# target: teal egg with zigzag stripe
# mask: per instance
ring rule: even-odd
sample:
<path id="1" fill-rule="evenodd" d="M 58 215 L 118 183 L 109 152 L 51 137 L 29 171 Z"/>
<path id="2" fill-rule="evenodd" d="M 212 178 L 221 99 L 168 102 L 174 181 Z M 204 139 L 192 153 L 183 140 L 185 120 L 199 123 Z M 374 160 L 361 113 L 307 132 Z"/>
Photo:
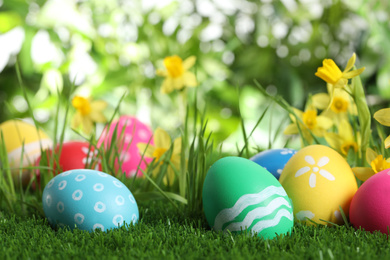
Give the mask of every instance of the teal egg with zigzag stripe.
<path id="1" fill-rule="evenodd" d="M 217 231 L 236 233 L 246 232 L 264 239 L 272 239 L 279 235 L 291 234 L 294 222 L 293 215 L 293 208 L 290 200 L 285 190 L 274 176 L 263 167 L 252 161 L 244 158 L 236 157 L 225 157 L 214 163 L 210 168 L 204 181 L 202 194 L 203 198 L 203 205 L 205 216 L 210 227 Z"/>

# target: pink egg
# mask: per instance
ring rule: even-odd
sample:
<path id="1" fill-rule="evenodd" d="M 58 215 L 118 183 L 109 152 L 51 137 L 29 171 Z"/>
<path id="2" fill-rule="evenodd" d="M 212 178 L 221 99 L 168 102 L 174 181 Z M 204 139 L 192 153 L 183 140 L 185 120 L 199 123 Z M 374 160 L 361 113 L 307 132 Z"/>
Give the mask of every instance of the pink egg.
<path id="1" fill-rule="evenodd" d="M 390 169 L 386 169 L 372 176 L 360 186 L 353 198 L 351 203 L 349 212 L 350 218 L 350 222 L 357 228 L 361 227 L 368 231 L 372 232 L 377 230 L 383 233 L 388 234 L 390 227 Z"/>
<path id="2" fill-rule="evenodd" d="M 103 143 L 105 148 L 109 152 L 111 140 L 115 139 L 113 137 L 115 128 L 117 128 L 116 135 L 115 149 L 117 149 L 120 155 L 121 167 L 122 172 L 126 174 L 126 177 L 130 177 L 135 175 L 142 176 L 142 171 L 137 170 L 138 164 L 142 170 L 146 170 L 146 165 L 145 161 L 148 163 L 152 161 L 152 158 L 145 158 L 141 163 L 142 153 L 143 151 L 140 152 L 137 147 L 137 143 L 148 143 L 153 144 L 153 140 L 151 140 L 153 133 L 149 127 L 134 117 L 128 116 L 121 116 L 118 120 L 114 120 L 111 124 L 108 133 L 106 128 L 104 130 L 98 141 L 98 147 L 100 147 Z M 116 162 L 117 171 L 119 168 L 119 162 Z"/>

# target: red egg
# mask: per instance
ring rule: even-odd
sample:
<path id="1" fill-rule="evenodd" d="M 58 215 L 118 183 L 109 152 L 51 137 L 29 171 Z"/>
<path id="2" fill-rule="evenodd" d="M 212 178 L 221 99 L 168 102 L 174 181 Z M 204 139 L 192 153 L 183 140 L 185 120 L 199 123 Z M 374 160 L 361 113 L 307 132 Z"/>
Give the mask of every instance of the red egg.
<path id="1" fill-rule="evenodd" d="M 390 227 L 390 169 L 386 169 L 372 176 L 360 186 L 353 198 L 351 203 L 349 212 L 350 218 L 350 222 L 357 228 L 361 227 L 367 231 L 373 232 L 374 231 L 379 231 L 383 233 L 388 234 Z"/>
<path id="2" fill-rule="evenodd" d="M 50 165 L 51 157 L 52 150 L 46 151 L 47 160 L 48 162 L 46 166 L 51 166 L 54 170 L 53 176 L 65 171 L 76 169 L 90 169 L 101 170 L 101 164 L 98 158 L 98 150 L 87 142 L 67 142 L 62 144 L 61 150 L 61 154 L 59 156 L 59 162 L 60 172 L 58 172 L 58 168 L 55 161 L 53 166 Z M 58 155 L 60 148 L 58 144 L 54 152 Z M 40 156 L 37 161 L 36 165 L 42 165 L 40 162 L 41 158 Z M 36 171 L 37 177 L 38 179 L 41 171 Z"/>

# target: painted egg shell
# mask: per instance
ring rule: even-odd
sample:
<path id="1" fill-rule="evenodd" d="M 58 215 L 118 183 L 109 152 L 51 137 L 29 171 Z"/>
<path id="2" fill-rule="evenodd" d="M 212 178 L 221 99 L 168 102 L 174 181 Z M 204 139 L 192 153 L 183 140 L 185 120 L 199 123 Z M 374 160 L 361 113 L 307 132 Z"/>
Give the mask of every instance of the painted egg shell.
<path id="1" fill-rule="evenodd" d="M 79 142 L 76 141 L 72 142 L 66 142 L 62 144 L 61 149 L 61 153 L 59 156 L 59 163 L 62 171 L 66 171 L 75 169 L 92 168 L 96 170 L 101 170 L 101 165 L 100 160 L 96 157 L 98 157 L 98 150 L 87 142 Z M 58 144 L 54 152 L 58 154 L 60 147 Z M 51 150 L 46 151 L 49 161 L 49 153 L 51 153 Z M 53 168 L 57 168 L 54 165 Z"/>
<path id="2" fill-rule="evenodd" d="M 104 231 L 121 226 L 125 223 L 129 224 L 131 223 L 135 224 L 138 220 L 139 216 L 138 206 L 130 190 L 121 182 L 116 178 L 100 171 L 85 169 L 79 169 L 64 172 L 54 177 L 46 186 L 43 192 L 42 200 L 44 213 L 50 224 L 54 227 L 64 227 L 68 226 L 72 229 L 76 227 L 82 230 L 93 231 L 98 228 Z"/>
<path id="3" fill-rule="evenodd" d="M 349 213 L 350 213 L 350 221 L 354 227 L 361 227 L 368 231 L 374 232 L 373 231 L 377 230 L 383 233 L 387 234 L 390 227 L 390 203 L 389 199 L 390 195 L 390 169 L 386 169 L 376 174 L 371 177 L 361 185 L 352 200 Z"/>
<path id="4" fill-rule="evenodd" d="M 98 150 L 87 142 L 64 142 L 61 147 L 61 153 L 59 156 L 59 165 L 62 172 L 71 170 L 76 169 L 87 169 L 89 168 L 97 170 L 101 170 L 101 164 L 99 159 L 97 158 L 98 154 Z M 51 156 L 52 150 L 47 150 L 42 153 L 46 154 L 46 164 L 40 162 L 42 157 L 39 157 L 36 163 L 36 166 L 49 166 L 50 168 Z M 35 173 L 37 178 L 38 184 L 40 179 L 41 170 L 37 169 Z M 60 145 L 56 146 L 55 153 L 59 154 Z M 58 168 L 55 162 L 51 168 L 56 169 Z M 56 170 L 52 175 L 57 175 L 58 173 Z M 35 188 L 35 183 L 32 184 L 33 188 Z"/>
<path id="5" fill-rule="evenodd" d="M 296 152 L 296 150 L 288 148 L 285 148 L 281 149 L 273 149 L 264 151 L 259 153 L 251 158 L 250 159 L 263 167 L 269 171 L 275 178 L 279 179 L 281 173 L 285 165 L 288 161 Z"/>
<path id="6" fill-rule="evenodd" d="M 203 187 L 203 204 L 204 210 L 208 224 L 215 230 L 220 231 L 220 230 L 240 233 L 243 230 L 248 230 L 253 234 L 257 233 L 258 236 L 267 239 L 272 239 L 277 235 L 291 233 L 293 225 L 293 213 L 291 203 L 285 191 L 281 185 L 267 170 L 255 163 L 247 159 L 238 157 L 225 157 L 214 163 L 209 170 L 205 179 Z"/>
<path id="7" fill-rule="evenodd" d="M 347 217 L 348 215 L 350 203 L 357 189 L 357 185 L 355 177 L 350 167 L 345 159 L 333 149 L 323 145 L 310 145 L 298 151 L 287 163 L 283 170 L 279 180 L 282 185 L 291 199 L 293 203 L 295 218 L 309 224 L 313 223 L 306 219 L 306 217 L 319 224 L 328 224 L 322 220 L 342 224 L 343 222 L 339 208 L 340 205 Z"/>
<path id="8" fill-rule="evenodd" d="M 126 116 L 121 116 L 119 120 L 113 121 L 107 134 L 107 129 L 104 130 L 98 141 L 98 148 L 104 143 L 105 150 L 109 148 L 116 128 L 116 141 L 115 146 L 119 150 L 121 162 L 121 170 L 128 177 L 135 176 L 133 175 L 141 176 L 142 172 L 137 170 L 138 164 L 143 171 L 146 167 L 145 161 L 149 163 L 153 159 L 144 157 L 144 160 L 140 163 L 143 151 L 140 152 L 137 147 L 137 143 L 148 143 L 152 137 L 153 133 L 150 128 L 134 117 Z M 153 140 L 149 143 L 153 145 Z M 119 163 L 117 163 L 117 168 L 119 168 Z"/>
<path id="9" fill-rule="evenodd" d="M 26 167 L 32 166 L 41 153 L 41 148 L 46 149 L 52 147 L 52 140 L 41 130 L 37 130 L 35 126 L 22 120 L 9 120 L 0 124 L 0 132 L 2 132 L 6 149 L 8 154 L 9 166 L 12 168 L 19 168 L 21 159 L 23 160 L 22 165 Z M 31 175 L 28 170 L 23 172 L 22 180 L 23 184 L 27 184 Z M 19 170 L 14 170 L 13 173 L 14 177 L 19 174 Z"/>

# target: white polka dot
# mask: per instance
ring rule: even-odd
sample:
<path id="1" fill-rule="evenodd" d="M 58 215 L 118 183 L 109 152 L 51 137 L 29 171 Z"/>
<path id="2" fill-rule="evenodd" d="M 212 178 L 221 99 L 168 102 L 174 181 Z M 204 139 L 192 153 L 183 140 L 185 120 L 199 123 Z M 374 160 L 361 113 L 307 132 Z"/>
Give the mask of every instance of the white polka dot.
<path id="1" fill-rule="evenodd" d="M 120 188 L 124 185 L 121 184 L 121 182 L 114 180 L 113 182 L 115 186 L 118 186 L 116 187 Z"/>
<path id="2" fill-rule="evenodd" d="M 104 185 L 100 183 L 96 183 L 93 187 L 94 191 L 98 192 L 103 191 L 104 187 Z"/>
<path id="3" fill-rule="evenodd" d="M 64 172 L 60 175 L 63 176 L 67 176 L 71 174 L 73 172 L 71 171 L 68 171 Z"/>
<path id="4" fill-rule="evenodd" d="M 60 202 L 57 203 L 57 209 L 59 213 L 62 213 L 63 212 L 65 208 L 64 207 L 64 203 L 60 201 Z"/>
<path id="5" fill-rule="evenodd" d="M 74 216 L 74 222 L 75 220 L 76 224 L 80 224 L 81 225 L 84 221 L 85 218 L 84 215 L 83 215 L 80 213 L 76 213 Z"/>
<path id="6" fill-rule="evenodd" d="M 132 136 L 131 134 L 127 133 L 125 133 L 124 138 L 124 143 L 127 144 L 131 142 L 133 137 Z"/>
<path id="7" fill-rule="evenodd" d="M 102 177 L 108 177 L 108 174 L 107 174 L 103 172 L 97 172 L 98 175 Z"/>
<path id="8" fill-rule="evenodd" d="M 132 222 L 135 224 L 137 221 L 137 217 L 134 213 L 132 217 Z"/>
<path id="9" fill-rule="evenodd" d="M 83 192 L 81 190 L 77 190 L 73 192 L 72 196 L 73 200 L 77 200 L 75 201 L 81 200 L 82 196 L 83 196 Z"/>
<path id="10" fill-rule="evenodd" d="M 129 176 L 131 176 L 131 177 L 135 175 L 136 174 L 136 170 L 132 170 L 129 172 Z"/>
<path id="11" fill-rule="evenodd" d="M 123 197 L 119 195 L 120 196 L 117 196 L 115 200 L 116 204 L 120 206 L 124 204 L 125 202 L 124 198 Z"/>
<path id="12" fill-rule="evenodd" d="M 99 213 L 101 213 L 105 211 L 106 210 L 106 206 L 103 202 L 99 201 L 100 202 L 95 203 L 94 210 Z"/>
<path id="13" fill-rule="evenodd" d="M 93 230 L 95 231 L 97 229 L 101 229 L 99 230 L 104 231 L 104 226 L 101 224 L 97 223 L 93 225 Z"/>
<path id="14" fill-rule="evenodd" d="M 48 188 L 52 187 L 53 183 L 54 185 L 55 180 L 53 179 L 51 180 L 50 180 L 46 186 Z"/>
<path id="15" fill-rule="evenodd" d="M 67 181 L 64 180 L 62 181 L 58 184 L 58 188 L 59 190 L 63 190 L 66 186 L 67 185 Z"/>
<path id="16" fill-rule="evenodd" d="M 52 198 L 51 195 L 47 195 L 46 198 L 46 204 L 49 208 L 50 207 L 52 202 Z"/>
<path id="17" fill-rule="evenodd" d="M 283 170 L 281 169 L 277 169 L 277 172 L 280 176 Z"/>
<path id="18" fill-rule="evenodd" d="M 115 215 L 113 219 L 113 223 L 115 226 L 122 225 L 124 221 L 123 216 L 121 215 Z"/>
<path id="19" fill-rule="evenodd" d="M 135 199 L 131 193 L 129 196 L 129 201 L 130 199 L 131 203 L 135 204 L 136 203 Z"/>
<path id="20" fill-rule="evenodd" d="M 87 178 L 86 177 L 85 175 L 79 175 L 74 179 L 78 182 L 82 181 Z"/>
<path id="21" fill-rule="evenodd" d="M 142 129 L 138 131 L 138 134 L 139 138 L 143 141 L 148 141 L 148 139 L 149 135 L 147 131 L 143 129 Z"/>

